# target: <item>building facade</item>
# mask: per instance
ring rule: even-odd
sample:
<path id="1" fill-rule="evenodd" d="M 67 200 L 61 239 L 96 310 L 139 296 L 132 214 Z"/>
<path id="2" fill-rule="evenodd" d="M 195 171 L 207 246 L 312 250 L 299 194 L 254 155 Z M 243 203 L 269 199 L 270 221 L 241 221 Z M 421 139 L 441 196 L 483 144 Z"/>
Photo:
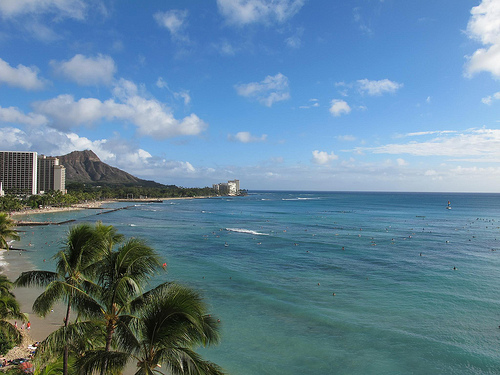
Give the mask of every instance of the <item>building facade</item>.
<path id="1" fill-rule="evenodd" d="M 45 192 L 54 190 L 65 192 L 65 167 L 59 164 L 59 159 L 55 157 L 47 157 L 44 155 L 38 156 L 37 170 L 37 174 L 38 186 L 37 190 L 39 194 L 43 194 Z"/>
<path id="2" fill-rule="evenodd" d="M 65 170 L 64 166 L 60 165 L 58 158 L 52 157 L 38 156 L 37 152 L 0 151 L 0 196 L 5 193 L 27 195 L 42 194 L 48 191 L 55 190 L 65 193 Z"/>
<path id="3" fill-rule="evenodd" d="M 222 195 L 226 195 L 235 196 L 240 194 L 240 184 L 239 180 L 232 180 L 225 183 L 213 184 L 213 188 L 218 194 Z"/>
<path id="4" fill-rule="evenodd" d="M 2 151 L 0 154 L 0 181 L 2 184 L 2 190 L 7 193 L 20 194 L 37 194 L 37 152 L 24 152 Z"/>

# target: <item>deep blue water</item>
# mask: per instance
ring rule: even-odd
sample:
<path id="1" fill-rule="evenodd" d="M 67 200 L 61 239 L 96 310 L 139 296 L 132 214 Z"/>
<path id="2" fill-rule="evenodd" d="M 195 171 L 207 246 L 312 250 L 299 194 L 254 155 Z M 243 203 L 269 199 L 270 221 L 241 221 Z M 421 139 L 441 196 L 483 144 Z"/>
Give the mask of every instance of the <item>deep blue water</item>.
<path id="1" fill-rule="evenodd" d="M 133 206 L 127 209 L 96 216 L 94 210 L 37 216 L 57 221 L 76 216 L 79 221 L 101 221 L 116 226 L 124 235 L 144 238 L 165 257 L 169 272 L 154 281 L 175 280 L 200 290 L 214 315 L 221 319 L 222 343 L 217 347 L 199 350 L 205 357 L 217 363 L 232 374 L 493 374 L 500 373 L 500 195 L 489 194 L 255 192 L 246 197 L 179 200 Z M 68 225 L 28 228 L 20 245 L 31 243 L 29 255 L 36 268 L 51 268 L 50 257 L 58 250 Z M 452 210 L 445 209 L 449 199 Z"/>

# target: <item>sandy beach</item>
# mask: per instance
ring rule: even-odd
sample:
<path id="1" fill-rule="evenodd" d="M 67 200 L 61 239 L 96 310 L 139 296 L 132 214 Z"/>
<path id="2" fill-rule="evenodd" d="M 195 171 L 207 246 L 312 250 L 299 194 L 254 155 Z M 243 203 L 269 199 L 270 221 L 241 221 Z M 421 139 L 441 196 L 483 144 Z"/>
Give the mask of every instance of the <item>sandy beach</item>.
<path id="1" fill-rule="evenodd" d="M 94 201 L 86 203 L 78 204 L 73 205 L 69 207 L 46 207 L 35 209 L 26 209 L 19 211 L 10 212 L 11 217 L 16 220 L 22 220 L 20 219 L 27 216 L 48 213 L 66 212 L 71 211 L 86 209 L 93 209 L 100 208 L 102 205 L 116 202 L 118 201 L 112 200 L 104 200 L 102 201 Z"/>

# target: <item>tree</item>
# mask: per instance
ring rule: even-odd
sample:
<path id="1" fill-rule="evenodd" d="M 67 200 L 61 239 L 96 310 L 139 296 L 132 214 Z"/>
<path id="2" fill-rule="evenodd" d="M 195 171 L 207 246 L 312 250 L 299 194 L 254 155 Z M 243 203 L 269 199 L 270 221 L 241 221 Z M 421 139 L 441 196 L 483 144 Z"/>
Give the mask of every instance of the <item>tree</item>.
<path id="1" fill-rule="evenodd" d="M 216 319 L 209 315 L 200 295 L 192 290 L 174 283 L 165 283 L 148 293 L 140 301 L 139 317 L 135 322 L 133 336 L 135 340 L 131 341 L 127 351 L 134 353 L 138 369 L 135 375 L 161 373 L 159 369 L 165 370 L 171 374 L 201 374 L 218 375 L 223 374 L 222 369 L 215 364 L 204 360 L 193 350 L 194 346 L 217 344 L 220 338 Z"/>
<path id="2" fill-rule="evenodd" d="M 17 328 L 7 320 L 13 320 L 26 321 L 27 319 L 26 315 L 21 312 L 19 304 L 11 290 L 13 287 L 13 283 L 7 279 L 5 275 L 0 275 L 0 323 L 1 347 L 2 349 L 0 353 L 2 356 L 15 344 L 19 344 L 23 338 Z"/>
<path id="3" fill-rule="evenodd" d="M 130 319 L 129 314 L 131 310 L 131 302 L 142 294 L 143 288 L 149 279 L 160 267 L 160 261 L 157 253 L 142 240 L 137 238 L 132 238 L 114 252 L 110 246 L 106 255 L 95 266 L 94 273 L 98 287 L 94 293 L 101 306 L 101 316 L 102 322 L 105 326 L 105 345 L 101 353 L 103 360 L 101 370 L 102 375 L 106 373 L 108 365 L 112 365 L 109 356 L 114 333 L 117 327 L 125 327 Z"/>
<path id="4" fill-rule="evenodd" d="M 88 374 L 92 373 L 111 374 L 120 373 L 128 361 L 134 359 L 138 365 L 137 375 L 159 373 L 159 365 L 168 370 L 172 374 L 194 374 L 219 375 L 224 373 L 218 366 L 201 358 L 192 348 L 197 345 L 208 345 L 217 343 L 219 339 L 218 326 L 215 319 L 206 313 L 206 307 L 198 293 L 174 283 L 165 283 L 145 293 L 140 293 L 144 284 L 158 267 L 159 263 L 156 252 L 137 239 L 131 239 L 123 246 L 103 259 L 98 268 L 98 283 L 101 289 L 100 296 L 103 314 L 98 324 L 106 333 L 104 347 L 88 351 L 77 361 L 77 368 Z"/>
<path id="5" fill-rule="evenodd" d="M 81 224 L 71 227 L 68 233 L 64 249 L 58 252 L 54 257 L 56 261 L 56 272 L 38 270 L 23 272 L 16 281 L 16 285 L 25 287 L 34 286 L 46 287 L 44 291 L 35 301 L 32 310 L 41 316 L 45 316 L 52 308 L 55 303 L 62 300 L 66 303 L 66 314 L 64 320 L 64 332 L 69 330 L 67 328 L 70 321 L 70 314 L 73 307 L 79 314 L 85 317 L 89 317 L 99 313 L 99 306 L 94 299 L 87 294 L 86 289 L 90 287 L 91 283 L 87 276 L 93 263 L 102 258 L 104 245 L 110 236 L 117 240 L 121 239 L 112 226 L 105 226 L 97 222 L 95 227 L 85 224 Z M 63 342 L 62 348 L 63 354 L 63 374 L 68 374 L 69 345 Z"/>
<path id="6" fill-rule="evenodd" d="M 5 213 L 0 213 L 0 249 L 8 249 L 9 247 L 7 241 L 8 239 L 21 240 L 16 230 L 12 229 L 15 225 L 14 221 Z"/>

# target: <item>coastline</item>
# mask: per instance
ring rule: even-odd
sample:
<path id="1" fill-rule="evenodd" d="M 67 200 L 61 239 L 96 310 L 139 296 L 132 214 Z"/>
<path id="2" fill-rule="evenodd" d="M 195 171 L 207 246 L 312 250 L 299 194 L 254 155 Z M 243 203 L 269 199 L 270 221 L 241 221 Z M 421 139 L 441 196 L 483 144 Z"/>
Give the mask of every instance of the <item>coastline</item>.
<path id="1" fill-rule="evenodd" d="M 62 326 L 64 314 L 64 305 L 58 304 L 54 307 L 53 311 L 43 318 L 36 315 L 32 310 L 32 306 L 37 297 L 43 292 L 43 288 L 32 288 L 14 288 L 13 292 L 20 305 L 22 312 L 28 314 L 28 319 L 31 323 L 31 328 L 29 332 L 25 329 L 22 333 L 26 336 L 23 341 L 20 347 L 16 347 L 5 356 L 0 358 L 13 359 L 28 353 L 27 346 L 37 341 L 42 341 L 52 332 Z M 112 200 L 94 201 L 86 203 L 73 205 L 69 207 L 46 207 L 35 209 L 27 209 L 17 212 L 10 212 L 9 215 L 16 223 L 20 227 L 24 225 L 37 224 L 36 216 L 42 214 L 46 214 L 77 211 L 92 209 L 103 209 L 106 204 L 132 202 L 141 203 L 153 202 L 149 199 L 116 199 Z M 16 240 L 10 250 L 0 249 L 0 274 L 7 276 L 9 280 L 15 281 L 22 272 L 29 271 L 35 269 L 35 265 L 31 262 L 30 255 L 26 252 L 16 248 Z M 202 197 L 176 197 L 160 198 L 156 201 L 195 199 L 209 198 L 204 196 Z M 41 222 L 38 224 L 55 224 L 51 222 Z M 20 321 L 17 326 L 21 327 Z"/>
<path id="2" fill-rule="evenodd" d="M 26 222 L 23 220 L 18 219 L 18 217 L 24 217 L 32 215 L 74 211 L 88 209 L 100 209 L 102 205 L 116 203 L 123 203 L 127 202 L 134 203 L 151 203 L 172 200 L 206 199 L 212 197 L 208 196 L 199 196 L 195 197 L 175 197 L 157 198 L 151 199 L 147 198 L 129 199 L 111 199 L 99 201 L 93 201 L 86 203 L 77 204 L 66 207 L 55 207 L 49 206 L 36 209 L 25 209 L 21 211 L 17 211 L 9 212 L 9 216 L 18 223 Z M 27 220 L 25 221 L 29 222 L 32 220 Z"/>
<path id="3" fill-rule="evenodd" d="M 26 358 L 30 352 L 28 346 L 43 340 L 52 332 L 62 326 L 64 314 L 64 306 L 58 304 L 54 307 L 53 311 L 44 318 L 38 316 L 32 311 L 32 306 L 37 297 L 43 292 L 43 288 L 19 288 L 15 287 L 12 291 L 20 305 L 21 311 L 26 314 L 31 324 L 31 328 L 29 331 L 25 328 L 20 332 L 24 335 L 22 344 L 13 348 L 5 356 L 1 357 L 10 360 L 18 358 Z M 27 257 L 25 253 L 14 250 L 0 250 L 0 274 L 7 276 L 9 280 L 15 281 L 22 272 L 34 269 L 33 265 Z M 22 327 L 19 321 L 17 326 Z"/>
<path id="4" fill-rule="evenodd" d="M 43 340 L 50 334 L 62 326 L 66 308 L 62 302 L 55 304 L 52 311 L 44 317 L 39 317 L 32 309 L 33 304 L 37 298 L 44 290 L 44 288 L 30 287 L 25 287 L 21 288 L 15 287 L 12 291 L 20 305 L 21 311 L 27 315 L 31 325 L 30 331 L 25 328 L 21 330 L 22 324 L 18 322 L 18 326 L 23 337 L 23 341 L 20 345 L 13 348 L 4 356 L 0 356 L 0 360 L 6 359 L 11 360 L 19 358 L 28 358 L 32 351 L 32 345 Z M 15 248 L 17 240 L 9 250 L 0 249 L 0 274 L 7 276 L 10 281 L 14 281 L 19 277 L 22 272 L 38 269 L 31 260 L 30 252 Z M 103 200 L 80 204 L 69 207 L 45 207 L 40 209 L 26 210 L 22 212 L 15 212 L 10 215 L 19 227 L 24 225 L 37 224 L 35 217 L 31 218 L 31 215 L 49 214 L 56 213 L 78 211 L 90 209 L 105 209 L 102 205 L 116 203 L 125 202 L 125 200 Z M 136 371 L 128 366 L 124 371 L 124 375 L 132 375 Z M 40 224 L 57 224 L 52 222 L 41 222 Z M 149 200 L 133 200 L 136 202 L 144 202 Z M 20 218 L 27 219 L 29 220 L 20 220 Z M 109 210 L 114 210 L 111 206 Z M 14 324 L 13 319 L 10 323 Z"/>

